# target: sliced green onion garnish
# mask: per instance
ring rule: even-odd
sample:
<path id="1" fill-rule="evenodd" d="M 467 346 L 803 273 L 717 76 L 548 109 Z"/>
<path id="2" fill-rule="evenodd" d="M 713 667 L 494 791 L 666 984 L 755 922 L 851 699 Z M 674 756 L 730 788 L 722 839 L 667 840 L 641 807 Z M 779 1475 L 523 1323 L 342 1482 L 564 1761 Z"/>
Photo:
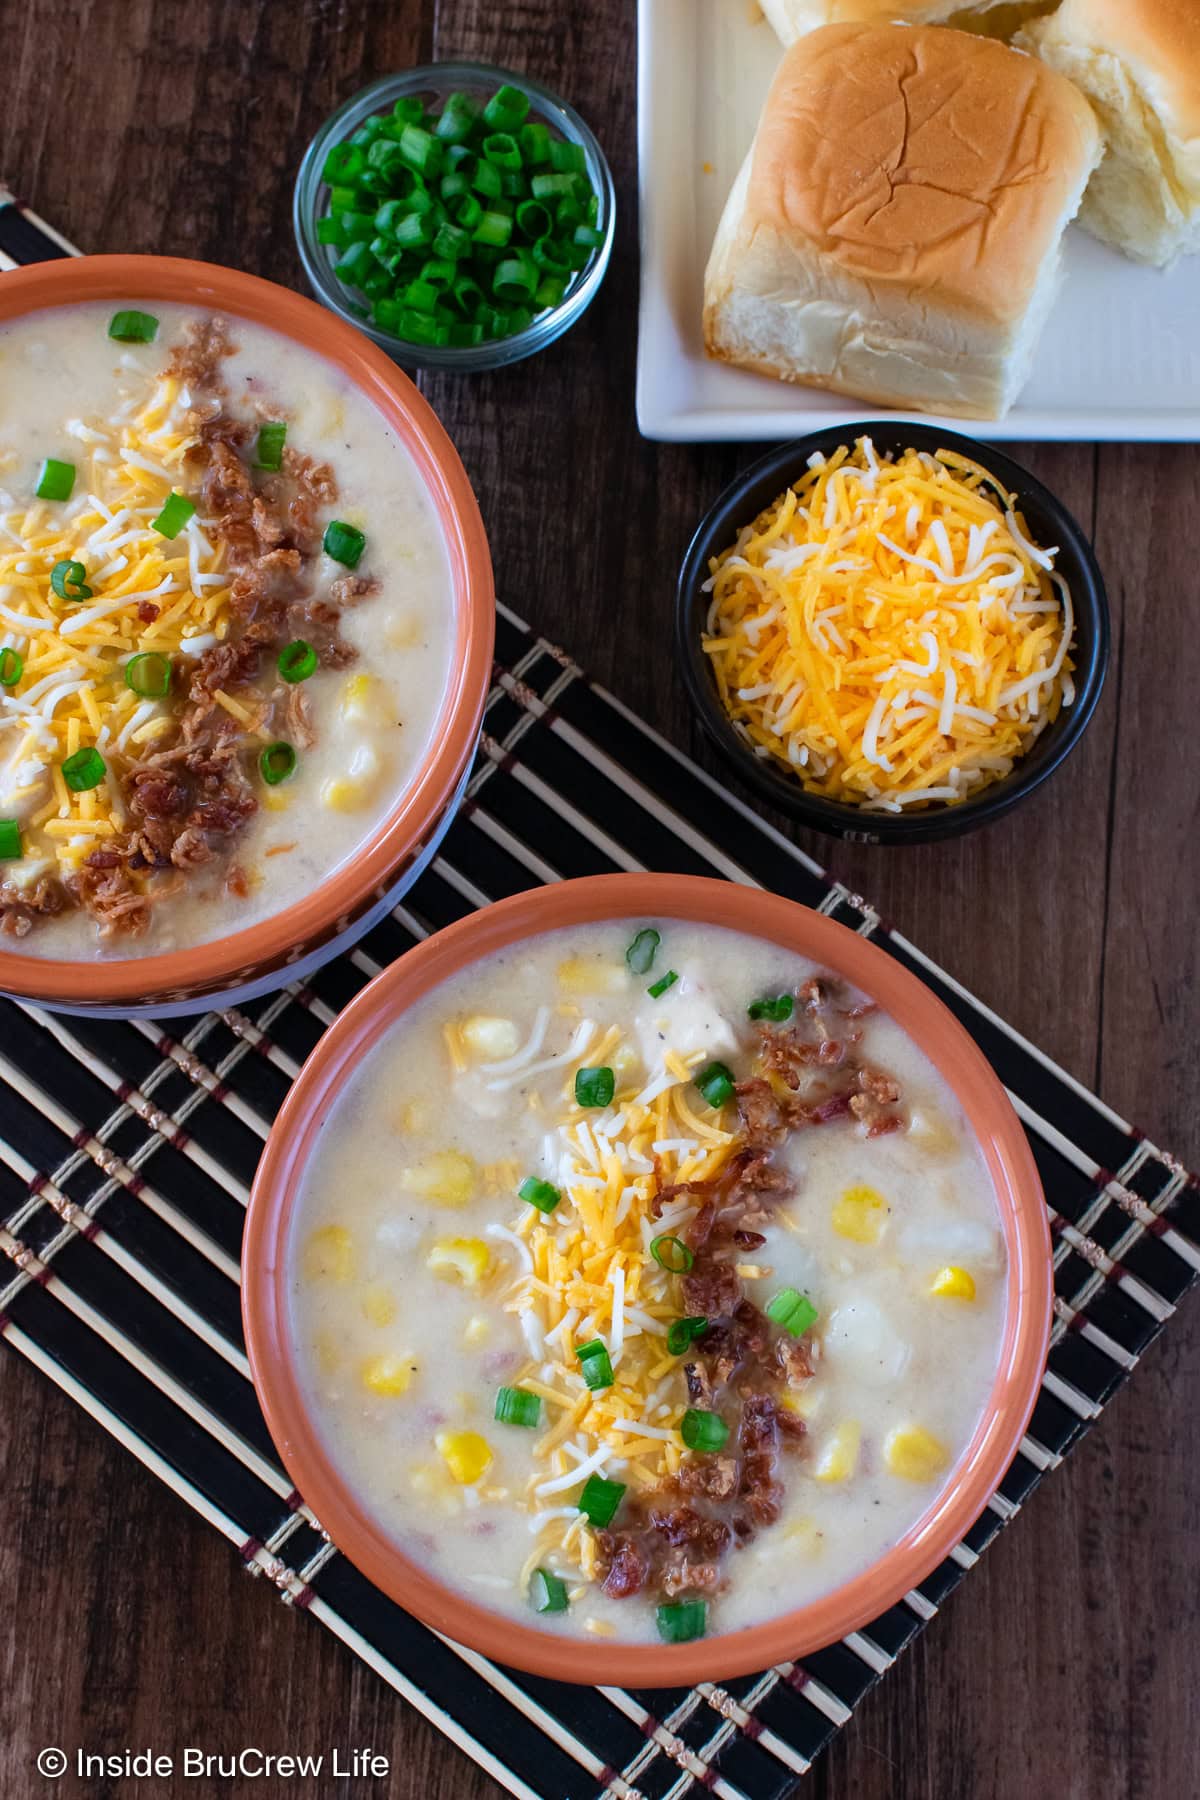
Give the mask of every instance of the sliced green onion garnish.
<path id="1" fill-rule="evenodd" d="M 362 556 L 366 542 L 365 533 L 353 526 L 337 520 L 330 522 L 326 528 L 323 539 L 323 551 L 334 560 L 351 569 L 356 567 Z"/>
<path id="2" fill-rule="evenodd" d="M 564 281 L 570 274 L 569 258 L 566 249 L 553 239 L 547 237 L 539 240 L 533 245 L 532 254 L 535 264 L 546 273 Z"/>
<path id="3" fill-rule="evenodd" d="M 431 258 L 424 263 L 420 271 L 419 279 L 429 285 L 442 292 L 451 286 L 456 276 L 456 264 L 450 259 Z"/>
<path id="4" fill-rule="evenodd" d="M 819 1316 L 818 1309 L 808 1297 L 791 1287 L 780 1290 L 769 1302 L 765 1308 L 766 1316 L 794 1336 L 799 1337 L 809 1330 Z"/>
<path id="5" fill-rule="evenodd" d="M 155 316 L 135 309 L 117 311 L 113 316 L 108 327 L 108 337 L 115 341 L 148 343 L 154 341 L 157 335 L 159 322 Z"/>
<path id="6" fill-rule="evenodd" d="M 667 1643 L 679 1643 L 691 1641 L 705 1635 L 707 1624 L 707 1603 L 702 1600 L 689 1600 L 660 1604 L 656 1611 L 656 1622 L 660 1638 Z"/>
<path id="7" fill-rule="evenodd" d="M 10 647 L 4 647 L 0 652 L 0 685 L 7 687 L 15 686 L 19 682 L 24 668 L 23 659 L 20 653 Z"/>
<path id="8" fill-rule="evenodd" d="M 513 228 L 513 220 L 503 213 L 490 209 L 484 211 L 473 229 L 473 240 L 479 244 L 500 248 L 507 246 L 511 237 Z"/>
<path id="9" fill-rule="evenodd" d="M 681 1435 L 686 1446 L 693 1450 L 706 1453 L 718 1451 L 725 1445 L 729 1436 L 729 1426 L 717 1413 L 706 1410 L 689 1408 L 684 1413 L 680 1427 Z"/>
<path id="10" fill-rule="evenodd" d="M 539 1397 L 522 1389 L 502 1385 L 497 1391 L 493 1416 L 498 1422 L 512 1424 L 527 1428 L 537 1427 L 541 1411 L 541 1402 Z"/>
<path id="11" fill-rule="evenodd" d="M 586 168 L 586 156 L 582 145 L 563 140 L 553 142 L 551 146 L 550 162 L 552 170 L 562 173 L 583 173 Z"/>
<path id="12" fill-rule="evenodd" d="M 748 1018 L 759 1021 L 783 1022 L 791 1018 L 794 1008 L 794 997 L 790 994 L 782 994 L 775 997 L 761 998 L 751 1003 L 747 1008 Z"/>
<path id="13" fill-rule="evenodd" d="M 633 973 L 641 975 L 650 971 L 661 942 L 661 935 L 651 927 L 639 930 L 627 948 L 625 958 L 627 964 Z"/>
<path id="14" fill-rule="evenodd" d="M 457 261 L 467 254 L 470 246 L 470 235 L 467 230 L 446 220 L 440 224 L 433 240 L 433 250 L 437 257 L 449 260 Z"/>
<path id="15" fill-rule="evenodd" d="M 270 471 L 278 471 L 282 466 L 283 449 L 288 427 L 285 422 L 274 421 L 262 424 L 258 433 L 253 460 L 255 467 Z"/>
<path id="16" fill-rule="evenodd" d="M 731 1071 L 722 1062 L 714 1061 L 706 1066 L 695 1078 L 695 1084 L 707 1103 L 715 1109 L 720 1107 L 733 1097 L 734 1089 L 734 1079 Z"/>
<path id="17" fill-rule="evenodd" d="M 708 1317 L 689 1316 L 675 1319 L 669 1328 L 667 1336 L 667 1349 L 671 1355 L 684 1355 L 693 1341 L 702 1335 L 708 1328 Z"/>
<path id="18" fill-rule="evenodd" d="M 124 676 L 125 685 L 141 697 L 162 698 L 169 692 L 171 680 L 171 663 L 165 655 L 156 652 L 134 654 L 125 665 Z"/>
<path id="19" fill-rule="evenodd" d="M 471 183 L 474 190 L 488 200 L 498 199 L 502 192 L 502 175 L 499 169 L 482 157 L 477 157 L 471 169 Z"/>
<path id="20" fill-rule="evenodd" d="M 35 492 L 38 498 L 54 501 L 64 501 L 70 498 L 74 483 L 76 471 L 74 464 L 48 457 L 43 462 Z"/>
<path id="21" fill-rule="evenodd" d="M 394 233 L 397 245 L 406 250 L 420 250 L 432 243 L 436 228 L 432 213 L 412 210 L 396 225 Z M 346 270 L 343 261 L 338 264 L 339 277 L 356 285 L 354 275 Z"/>
<path id="22" fill-rule="evenodd" d="M 404 126 L 399 142 L 399 152 L 404 162 L 425 177 L 439 173 L 443 164 L 444 150 L 441 142 L 421 126 L 413 124 Z"/>
<path id="23" fill-rule="evenodd" d="M 93 597 L 94 591 L 86 582 L 86 567 L 81 561 L 64 559 L 54 565 L 51 572 L 51 588 L 60 599 L 76 602 Z"/>
<path id="24" fill-rule="evenodd" d="M 576 1353 L 588 1388 L 593 1391 L 600 1391 L 613 1386 L 614 1375 L 609 1352 L 603 1342 L 597 1339 L 577 1347 Z"/>
<path id="25" fill-rule="evenodd" d="M 516 140 L 508 132 L 496 132 L 485 138 L 481 146 L 481 152 L 485 159 L 503 172 L 515 172 L 521 169 L 521 154 Z"/>
<path id="26" fill-rule="evenodd" d="M 568 1610 L 568 1592 L 565 1582 L 559 1577 L 544 1568 L 538 1568 L 532 1574 L 529 1585 L 529 1601 L 537 1613 L 556 1613 Z"/>
<path id="27" fill-rule="evenodd" d="M 543 201 L 552 200 L 556 201 L 565 197 L 574 197 L 574 180 L 570 174 L 558 173 L 540 173 L 533 176 L 531 182 L 531 193 L 534 198 Z"/>
<path id="28" fill-rule="evenodd" d="M 436 320 L 429 314 L 420 312 L 413 308 L 402 306 L 399 311 L 397 327 L 398 335 L 412 342 L 420 344 L 436 344 L 439 327 Z"/>
<path id="29" fill-rule="evenodd" d="M 374 215 L 375 233 L 387 236 L 393 234 L 396 227 L 410 209 L 400 198 L 391 198 L 382 204 Z"/>
<path id="30" fill-rule="evenodd" d="M 546 274 L 541 279 L 534 295 L 534 305 L 538 308 L 551 308 L 560 304 L 566 291 L 566 282 L 562 277 Z"/>
<path id="31" fill-rule="evenodd" d="M 396 301 L 384 297 L 375 301 L 372 306 L 371 315 L 377 325 L 383 329 L 394 333 L 398 331 L 400 317 L 404 310 Z"/>
<path id="32" fill-rule="evenodd" d="M 525 166 L 534 167 L 550 163 L 552 137 L 548 127 L 540 122 L 523 124 L 519 133 L 519 141 Z"/>
<path id="33" fill-rule="evenodd" d="M 412 307 L 421 312 L 432 314 L 437 307 L 440 299 L 440 290 L 433 285 L 418 279 L 410 284 L 402 297 L 405 305 Z"/>
<path id="34" fill-rule="evenodd" d="M 470 137 L 478 116 L 476 106 L 466 94 L 459 92 L 452 92 L 445 101 L 443 111 L 435 126 L 436 135 L 445 142 L 463 143 Z"/>
<path id="35" fill-rule="evenodd" d="M 535 1177 L 528 1177 L 518 1187 L 518 1197 L 541 1212 L 548 1214 L 558 1206 L 562 1198 L 561 1191 L 550 1183 Z"/>
<path id="36" fill-rule="evenodd" d="M 515 219 L 517 227 L 529 241 L 537 241 L 548 236 L 552 229 L 553 222 L 547 208 L 540 202 L 530 199 L 519 201 L 516 208 Z"/>
<path id="37" fill-rule="evenodd" d="M 493 281 L 493 290 L 500 300 L 515 304 L 532 297 L 536 289 L 539 278 L 537 268 L 530 257 L 519 255 L 502 260 L 496 269 Z"/>
<path id="38" fill-rule="evenodd" d="M 477 323 L 468 323 L 464 321 L 452 321 L 446 324 L 438 326 L 438 343 L 460 347 L 477 345 L 483 342 L 483 327 Z"/>
<path id="39" fill-rule="evenodd" d="M 14 819 L 0 819 L 0 860 L 15 860 L 21 858 L 23 854 L 22 836 L 20 822 Z"/>
<path id="40" fill-rule="evenodd" d="M 352 249 L 360 243 L 364 245 L 375 235 L 375 221 L 373 212 L 352 210 L 348 209 L 342 213 L 340 222 L 347 243 Z M 352 261 L 349 255 L 339 262 L 339 274 Z"/>
<path id="41" fill-rule="evenodd" d="M 360 179 L 360 185 L 368 191 L 388 192 L 392 187 L 400 182 L 405 174 L 407 160 L 403 145 L 385 136 L 372 143 L 367 152 L 368 170 Z"/>
<path id="42" fill-rule="evenodd" d="M 88 747 L 79 750 L 67 758 L 61 765 L 62 774 L 67 785 L 72 791 L 81 792 L 93 789 L 106 777 L 106 765 L 104 759 L 94 747 Z"/>
<path id="43" fill-rule="evenodd" d="M 260 772 L 266 784 L 274 786 L 284 781 L 294 772 L 297 762 L 296 752 L 292 745 L 284 741 L 277 741 L 264 748 L 259 757 Z"/>
<path id="44" fill-rule="evenodd" d="M 327 154 L 322 171 L 322 180 L 329 186 L 351 182 L 366 168 L 366 157 L 361 147 L 348 143 L 343 143 L 331 147 Z"/>
<path id="45" fill-rule="evenodd" d="M 295 684 L 310 678 L 318 667 L 317 651 L 306 640 L 298 639 L 288 644 L 279 654 L 277 661 L 277 670 L 282 679 L 289 684 Z"/>
<path id="46" fill-rule="evenodd" d="M 579 1507 L 592 1524 L 601 1529 L 608 1526 L 620 1505 L 626 1489 L 626 1484 L 606 1479 L 593 1474 L 586 1481 L 579 1497 Z"/>
<path id="47" fill-rule="evenodd" d="M 525 122 L 530 110 L 530 100 L 526 94 L 510 84 L 505 84 L 488 100 L 482 115 L 483 124 L 491 131 L 514 132 Z"/>
<path id="48" fill-rule="evenodd" d="M 483 292 L 476 281 L 469 275 L 458 275 L 453 281 L 451 295 L 454 303 L 463 314 L 474 320 L 479 308 L 484 302 Z"/>
<path id="49" fill-rule="evenodd" d="M 473 193 L 467 193 L 449 202 L 449 209 L 456 225 L 464 231 L 471 232 L 482 220 L 484 209 L 481 200 Z"/>
<path id="50" fill-rule="evenodd" d="M 611 1067 L 589 1067 L 579 1069 L 576 1074 L 574 1088 L 576 1102 L 582 1107 L 603 1108 L 611 1103 L 615 1090 L 615 1076 Z"/>
<path id="51" fill-rule="evenodd" d="M 174 539 L 194 515 L 196 510 L 195 504 L 183 495 L 172 491 L 158 516 L 152 521 L 152 528 L 167 539 Z"/>
<path id="52" fill-rule="evenodd" d="M 651 997 L 659 998 L 675 984 L 679 979 L 678 973 L 673 970 L 669 970 L 646 990 Z"/>
<path id="53" fill-rule="evenodd" d="M 669 1272 L 678 1274 L 687 1272 L 693 1267 L 695 1259 L 694 1254 L 687 1244 L 677 1236 L 663 1235 L 652 1239 L 650 1246 L 651 1254 L 659 1265 Z"/>
<path id="54" fill-rule="evenodd" d="M 365 243 L 354 242 L 338 261 L 338 273 L 340 278 L 355 286 L 366 279 L 374 265 L 372 256 Z"/>

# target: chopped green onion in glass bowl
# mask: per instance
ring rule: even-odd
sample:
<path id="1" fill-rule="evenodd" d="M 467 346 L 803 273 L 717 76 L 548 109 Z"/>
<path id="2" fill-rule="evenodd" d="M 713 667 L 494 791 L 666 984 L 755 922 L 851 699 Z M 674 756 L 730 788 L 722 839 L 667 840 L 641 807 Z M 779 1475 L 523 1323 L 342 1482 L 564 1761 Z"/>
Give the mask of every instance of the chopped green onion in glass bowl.
<path id="1" fill-rule="evenodd" d="M 610 260 L 615 220 L 615 196 L 608 164 L 592 132 L 572 108 L 529 77 L 484 65 L 444 62 L 384 78 L 359 92 L 328 119 L 307 148 L 294 189 L 294 226 L 301 259 L 317 298 L 404 364 L 467 371 L 501 367 L 529 356 L 556 340 L 582 315 L 598 290 Z"/>

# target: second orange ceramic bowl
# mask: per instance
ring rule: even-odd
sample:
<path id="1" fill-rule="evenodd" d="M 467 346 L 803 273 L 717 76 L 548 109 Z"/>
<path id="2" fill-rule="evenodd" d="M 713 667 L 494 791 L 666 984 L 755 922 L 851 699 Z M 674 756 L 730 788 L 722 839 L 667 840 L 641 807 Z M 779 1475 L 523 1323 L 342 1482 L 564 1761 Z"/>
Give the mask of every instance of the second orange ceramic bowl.
<path id="1" fill-rule="evenodd" d="M 0 945 L 0 991 L 65 1010 L 123 1014 L 151 1011 L 164 1015 L 232 1004 L 306 975 L 362 935 L 424 866 L 453 815 L 476 745 L 491 674 L 494 637 L 494 585 L 486 535 L 471 486 L 449 436 L 412 382 L 374 344 L 312 301 L 274 284 L 218 265 L 153 256 L 120 255 L 62 259 L 6 273 L 0 286 L 0 323 L 37 310 L 91 302 L 174 302 L 272 329 L 328 362 L 380 412 L 414 462 L 442 529 L 450 568 L 454 642 L 449 680 L 424 758 L 354 856 L 288 907 L 255 925 L 186 949 L 142 957 L 64 961 L 23 954 L 7 938 Z"/>
<path id="2" fill-rule="evenodd" d="M 927 1576 L 970 1528 L 1001 1480 L 1024 1434 L 1043 1374 L 1051 1313 L 1051 1257 L 1044 1199 L 1026 1137 L 1001 1085 L 975 1044 L 939 1000 L 886 953 L 827 918 L 774 895 L 714 880 L 652 875 L 614 875 L 556 884 L 516 896 L 441 931 L 378 976 L 344 1011 L 309 1060 L 275 1122 L 254 1184 L 243 1251 L 243 1309 L 252 1375 L 275 1443 L 293 1481 L 341 1551 L 379 1588 L 428 1625 L 494 1659 L 551 1679 L 638 1686 L 674 1686 L 750 1673 L 810 1652 L 865 1625 Z M 724 927 L 772 941 L 838 975 L 879 1004 L 927 1055 L 953 1090 L 975 1135 L 992 1178 L 1007 1254 L 1005 1323 L 994 1383 L 975 1432 L 942 1491 L 910 1531 L 877 1562 L 818 1601 L 748 1628 L 676 1646 L 563 1637 L 503 1617 L 438 1581 L 383 1530 L 328 1453 L 306 1406 L 298 1376 L 289 1305 L 291 1218 L 318 1134 L 352 1074 L 408 1009 L 449 978 L 483 957 L 556 929 L 619 919 L 675 919 Z"/>

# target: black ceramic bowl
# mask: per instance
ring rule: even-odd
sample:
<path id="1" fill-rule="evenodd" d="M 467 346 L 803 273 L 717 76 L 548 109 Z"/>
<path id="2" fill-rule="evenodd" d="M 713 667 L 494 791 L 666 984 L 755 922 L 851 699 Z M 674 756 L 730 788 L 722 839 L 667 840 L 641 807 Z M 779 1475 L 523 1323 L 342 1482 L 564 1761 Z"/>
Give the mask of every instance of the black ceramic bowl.
<path id="1" fill-rule="evenodd" d="M 1062 763 L 1088 726 L 1102 689 L 1110 653 L 1110 624 L 1104 583 L 1090 544 L 1069 511 L 1023 467 L 999 450 L 962 435 L 926 424 L 890 420 L 849 423 L 820 430 L 766 454 L 728 487 L 703 520 L 684 556 L 676 594 L 676 643 L 685 685 L 708 736 L 761 798 L 809 827 L 858 843 L 909 844 L 942 840 L 996 820 L 1040 786 Z M 739 532 L 806 471 L 807 460 L 815 451 L 826 455 L 866 434 L 881 454 L 898 454 L 911 447 L 932 452 L 947 446 L 977 461 L 1016 495 L 1036 543 L 1060 546 L 1055 566 L 1070 588 L 1075 615 L 1074 660 L 1075 697 L 1008 776 L 984 788 L 977 797 L 908 814 L 876 813 L 811 794 L 798 779 L 753 754 L 722 708 L 701 637 L 709 599 L 703 590 L 711 559 L 731 546 Z"/>

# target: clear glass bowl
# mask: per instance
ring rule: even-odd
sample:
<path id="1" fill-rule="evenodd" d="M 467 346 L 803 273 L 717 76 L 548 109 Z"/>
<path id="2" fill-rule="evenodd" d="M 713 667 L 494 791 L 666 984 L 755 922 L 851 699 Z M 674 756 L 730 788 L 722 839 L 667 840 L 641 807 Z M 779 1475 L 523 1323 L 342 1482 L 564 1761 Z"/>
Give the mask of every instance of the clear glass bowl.
<path id="1" fill-rule="evenodd" d="M 610 168 L 594 134 L 575 110 L 532 78 L 499 67 L 465 62 L 444 62 L 381 78 L 358 92 L 329 117 L 311 141 L 301 164 L 294 191 L 293 220 L 298 249 L 309 281 L 318 299 L 343 319 L 360 329 L 398 362 L 415 367 L 463 371 L 491 370 L 517 362 L 552 344 L 578 320 L 598 292 L 610 259 L 615 227 L 615 194 Z M 456 90 L 490 94 L 506 83 L 526 93 L 531 101 L 531 118 L 541 119 L 565 139 L 583 147 L 590 180 L 599 199 L 598 227 L 604 238 L 585 267 L 573 273 L 562 301 L 514 336 L 469 347 L 441 347 L 415 344 L 383 329 L 364 313 L 355 291 L 339 282 L 328 248 L 317 241 L 317 221 L 327 207 L 329 190 L 321 175 L 329 148 L 349 137 L 371 114 L 389 111 L 401 97 L 420 96 L 436 100 Z"/>

